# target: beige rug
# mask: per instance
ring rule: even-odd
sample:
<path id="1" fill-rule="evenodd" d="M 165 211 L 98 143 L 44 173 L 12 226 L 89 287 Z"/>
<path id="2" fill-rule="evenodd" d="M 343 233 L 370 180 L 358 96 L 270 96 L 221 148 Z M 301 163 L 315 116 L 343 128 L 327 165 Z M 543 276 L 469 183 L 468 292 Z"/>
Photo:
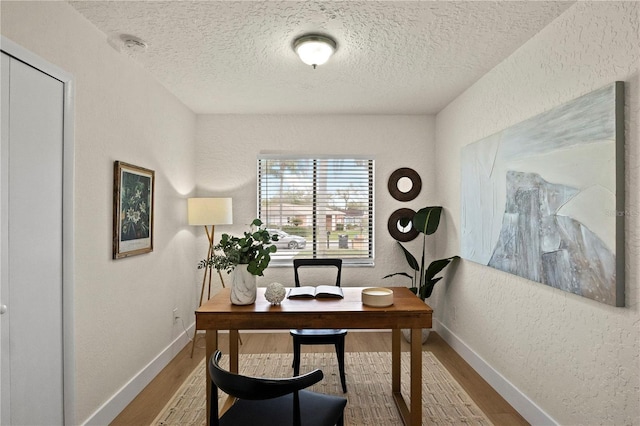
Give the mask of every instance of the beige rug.
<path id="1" fill-rule="evenodd" d="M 326 377 L 310 389 L 318 392 L 348 397 L 345 415 L 345 425 L 355 426 L 366 425 L 402 425 L 396 406 L 391 397 L 391 354 L 386 352 L 345 353 L 346 373 L 348 393 L 342 394 L 335 353 L 303 353 L 301 373 L 310 371 L 314 368 L 321 368 Z M 423 351 L 423 425 L 492 425 L 488 419 L 432 353 Z M 178 425 L 203 425 L 205 421 L 205 372 L 204 361 L 189 377 L 153 422 L 153 426 Z M 286 377 L 292 374 L 292 354 L 240 354 L 240 368 L 242 374 L 261 377 Z M 409 353 L 402 353 L 402 393 L 409 402 Z M 228 357 L 223 355 L 222 365 L 228 365 Z"/>

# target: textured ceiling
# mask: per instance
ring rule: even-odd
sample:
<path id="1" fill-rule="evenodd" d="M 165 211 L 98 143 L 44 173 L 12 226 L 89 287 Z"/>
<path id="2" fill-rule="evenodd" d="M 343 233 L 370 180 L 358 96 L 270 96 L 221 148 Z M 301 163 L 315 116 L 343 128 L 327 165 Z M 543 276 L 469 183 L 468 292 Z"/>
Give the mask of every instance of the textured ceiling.
<path id="1" fill-rule="evenodd" d="M 440 110 L 569 7 L 574 2 L 542 1 L 407 1 L 324 2 L 306 1 L 72 1 L 68 2 L 106 35 L 110 44 L 121 48 L 120 34 L 132 34 L 145 41 L 149 47 L 140 52 L 123 49 L 196 113 L 319 114 L 433 114 Z M 337 41 L 338 49 L 329 62 L 315 70 L 300 61 L 291 48 L 294 39 L 307 32 L 318 32 L 330 35 Z"/>

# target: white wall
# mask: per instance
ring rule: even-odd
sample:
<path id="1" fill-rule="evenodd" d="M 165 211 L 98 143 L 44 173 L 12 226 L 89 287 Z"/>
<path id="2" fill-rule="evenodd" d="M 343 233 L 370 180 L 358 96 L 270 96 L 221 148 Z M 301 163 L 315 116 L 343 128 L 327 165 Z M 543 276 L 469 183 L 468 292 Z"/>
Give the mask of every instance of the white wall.
<path id="1" fill-rule="evenodd" d="M 436 290 L 436 315 L 447 329 L 527 396 L 553 419 L 561 424 L 640 424 L 640 360 L 639 265 L 640 256 L 639 141 L 640 47 L 639 4 L 631 2 L 578 2 L 470 88 L 438 115 L 436 121 L 437 184 L 439 201 L 450 210 L 446 218 L 446 232 L 438 234 L 438 252 L 456 251 L 460 245 L 460 152 L 462 147 L 542 112 L 617 80 L 626 81 L 626 238 L 626 308 L 615 308 L 467 261 L 460 264 L 451 282 Z"/>
<path id="2" fill-rule="evenodd" d="M 1 28 L 4 36 L 74 75 L 76 87 L 75 149 L 75 307 L 76 410 L 75 423 L 82 423 L 151 362 L 183 332 L 181 324 L 173 325 L 172 308 L 177 307 L 189 324 L 196 304 L 197 277 L 195 267 L 194 230 L 186 226 L 186 197 L 195 187 L 194 161 L 195 115 L 129 58 L 108 46 L 104 36 L 65 2 L 1 2 Z M 112 225 L 113 163 L 115 159 L 156 170 L 155 225 L 154 249 L 152 253 L 114 261 L 111 257 Z M 93 422 L 109 421 L 108 414 L 97 419 Z"/>
<path id="3" fill-rule="evenodd" d="M 340 116 L 320 115 L 316 116 L 296 115 L 200 115 L 197 121 L 197 148 L 196 175 L 199 196 L 233 196 L 234 225 L 216 227 L 216 241 L 222 232 L 240 235 L 257 214 L 256 189 L 257 185 L 256 162 L 258 153 L 327 154 L 372 154 L 375 158 L 375 267 L 343 268 L 342 281 L 344 286 L 380 285 L 380 279 L 387 274 L 408 269 L 399 248 L 387 232 L 387 219 L 392 212 L 401 207 L 417 209 L 434 203 L 434 118 L 430 116 L 371 116 L 349 115 Z M 421 175 L 423 186 L 418 198 L 410 202 L 399 202 L 388 195 L 387 184 L 390 174 L 399 167 L 411 167 Z M 258 281 L 260 287 L 275 281 L 288 285 L 293 283 L 292 267 L 269 267 Z M 408 278 L 384 281 L 385 285 L 408 285 Z M 205 240 L 203 236 L 201 252 L 206 253 Z M 407 245 L 413 248 L 417 239 Z"/>

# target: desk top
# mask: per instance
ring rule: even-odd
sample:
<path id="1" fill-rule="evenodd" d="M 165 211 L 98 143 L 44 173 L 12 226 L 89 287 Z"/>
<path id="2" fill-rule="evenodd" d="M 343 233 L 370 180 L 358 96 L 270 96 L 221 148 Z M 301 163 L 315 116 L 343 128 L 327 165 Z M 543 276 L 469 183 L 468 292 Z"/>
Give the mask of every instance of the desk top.
<path id="1" fill-rule="evenodd" d="M 324 298 L 320 299 L 284 299 L 280 305 L 272 306 L 264 297 L 265 288 L 259 286 L 255 304 L 242 306 L 230 304 L 230 289 L 225 288 L 196 310 L 196 330 L 257 329 L 319 328 L 382 329 L 405 328 L 430 328 L 432 324 L 432 309 L 405 287 L 389 287 L 394 293 L 394 304 L 387 307 L 372 307 L 361 304 L 362 287 L 342 287 L 345 297 L 341 299 Z"/>

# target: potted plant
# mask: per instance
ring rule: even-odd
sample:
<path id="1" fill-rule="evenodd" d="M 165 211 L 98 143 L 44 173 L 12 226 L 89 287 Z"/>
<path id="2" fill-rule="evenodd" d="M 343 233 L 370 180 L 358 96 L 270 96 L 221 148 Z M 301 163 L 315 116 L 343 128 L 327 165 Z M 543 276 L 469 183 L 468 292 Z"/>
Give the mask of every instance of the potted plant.
<path id="1" fill-rule="evenodd" d="M 232 275 L 231 302 L 237 305 L 246 305 L 254 303 L 256 298 L 256 276 L 263 276 L 263 272 L 269 265 L 271 258 L 271 254 L 277 251 L 276 245 L 270 244 L 278 239 L 276 235 L 270 235 L 268 231 L 262 228 L 262 220 L 254 219 L 250 225 L 251 229 L 241 237 L 232 236 L 226 233 L 222 235 L 218 244 L 214 246 L 214 252 L 211 257 L 200 262 L 197 268 L 212 267 L 219 271 L 223 270 Z"/>
<path id="2" fill-rule="evenodd" d="M 441 280 L 443 276 L 436 276 L 453 261 L 460 258 L 458 255 L 446 258 L 434 260 L 425 268 L 426 262 L 426 236 L 435 233 L 438 228 L 442 211 L 442 207 L 438 206 L 432 206 L 420 209 L 411 220 L 413 226 L 422 236 L 422 253 L 420 262 L 399 242 L 397 242 L 404 254 L 408 264 L 413 271 L 412 275 L 406 272 L 398 272 L 387 275 L 382 279 L 398 275 L 407 277 L 412 280 L 410 290 L 414 292 L 420 299 L 424 301 L 430 297 L 437 282 Z M 429 330 L 423 332 L 423 343 L 427 339 Z M 403 333 L 408 340 L 408 333 Z"/>

